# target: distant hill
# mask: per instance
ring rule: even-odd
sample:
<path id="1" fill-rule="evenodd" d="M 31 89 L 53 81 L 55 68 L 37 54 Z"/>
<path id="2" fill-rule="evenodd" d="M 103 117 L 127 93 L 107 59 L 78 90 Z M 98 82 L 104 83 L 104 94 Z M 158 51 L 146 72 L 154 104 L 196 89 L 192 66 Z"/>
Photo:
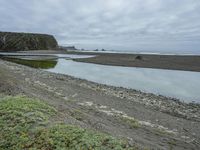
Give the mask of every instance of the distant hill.
<path id="1" fill-rule="evenodd" d="M 0 32 L 0 51 L 7 51 L 32 50 L 44 50 L 57 49 L 58 47 L 57 41 L 56 40 L 52 35 L 42 34 L 24 33 L 6 32 Z"/>

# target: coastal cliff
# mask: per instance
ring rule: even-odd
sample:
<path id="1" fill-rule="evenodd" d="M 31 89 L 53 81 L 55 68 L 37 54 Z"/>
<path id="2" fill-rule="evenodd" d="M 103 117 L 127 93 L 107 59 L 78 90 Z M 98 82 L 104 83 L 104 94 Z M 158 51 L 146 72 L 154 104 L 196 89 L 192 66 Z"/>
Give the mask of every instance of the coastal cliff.
<path id="1" fill-rule="evenodd" d="M 24 33 L 5 32 L 4 32 L 0 32 L 0 51 L 15 51 L 32 50 L 44 50 L 57 49 L 58 47 L 57 41 L 56 40 L 52 35 L 42 34 Z"/>

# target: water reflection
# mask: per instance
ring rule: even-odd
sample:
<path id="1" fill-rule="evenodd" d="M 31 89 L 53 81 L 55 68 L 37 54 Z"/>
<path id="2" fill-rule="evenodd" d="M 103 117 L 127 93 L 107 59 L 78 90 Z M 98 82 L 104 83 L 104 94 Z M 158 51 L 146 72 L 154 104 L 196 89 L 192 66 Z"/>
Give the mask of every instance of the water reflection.
<path id="1" fill-rule="evenodd" d="M 22 53 L 4 53 L 0 52 L 0 58 L 5 60 L 13 62 L 24 65 L 35 68 L 39 68 L 44 69 L 54 68 L 55 67 L 57 63 L 57 59 L 62 58 L 69 59 L 82 58 L 86 58 L 95 57 L 95 55 L 85 55 L 67 54 L 40 54 Z"/>
<path id="2" fill-rule="evenodd" d="M 189 102 L 194 101 L 200 103 L 200 94 L 199 90 L 200 84 L 200 72 L 182 71 L 170 70 L 142 68 L 128 67 L 112 66 L 100 65 L 88 63 L 75 62 L 71 60 L 61 59 L 63 58 L 55 59 L 42 59 L 38 60 L 23 58 L 24 59 L 8 57 L 2 57 L 5 59 L 17 63 L 29 66 L 31 67 L 44 69 L 48 71 L 58 73 L 70 75 L 78 78 L 85 79 L 99 83 L 116 86 L 135 89 L 151 93 L 163 95 L 180 99 Z M 81 57 L 86 57 L 85 55 Z"/>
<path id="3" fill-rule="evenodd" d="M 29 66 L 34 68 L 38 68 L 45 69 L 54 68 L 56 66 L 57 62 L 57 60 L 37 60 L 25 59 L 15 58 L 7 57 L 3 57 L 2 59 L 13 62 L 24 65 Z"/>
<path id="4" fill-rule="evenodd" d="M 178 98 L 189 102 L 193 101 L 200 102 L 200 94 L 199 90 L 200 84 L 200 72 L 181 71 L 171 70 L 155 69 L 139 68 L 129 67 L 111 66 L 101 65 L 86 63 L 75 62 L 71 60 L 59 59 L 57 65 L 53 68 L 47 70 L 49 71 L 59 73 L 66 74 L 80 78 L 85 79 L 96 82 L 109 85 L 118 86 L 140 90 L 147 92 L 164 95 L 166 96 Z"/>

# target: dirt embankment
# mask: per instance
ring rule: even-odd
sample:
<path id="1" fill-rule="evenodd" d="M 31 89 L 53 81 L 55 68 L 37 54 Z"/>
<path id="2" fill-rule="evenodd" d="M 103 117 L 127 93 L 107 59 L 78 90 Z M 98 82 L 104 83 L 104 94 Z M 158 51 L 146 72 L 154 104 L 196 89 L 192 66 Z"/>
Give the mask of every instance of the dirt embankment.
<path id="1" fill-rule="evenodd" d="M 138 145 L 139 148 L 166 149 L 200 149 L 200 106 L 196 104 L 187 104 L 168 98 L 151 94 L 143 93 L 138 91 L 97 84 L 92 82 L 87 81 L 74 78 L 69 76 L 51 73 L 41 70 L 35 69 L 20 65 L 0 60 L 0 94 L 13 95 L 23 94 L 32 97 L 41 99 L 56 108 L 62 115 L 57 116 L 57 120 L 62 120 L 67 124 L 74 124 L 84 128 L 88 128 L 107 133 L 120 138 L 128 139 L 129 143 L 134 145 Z"/>

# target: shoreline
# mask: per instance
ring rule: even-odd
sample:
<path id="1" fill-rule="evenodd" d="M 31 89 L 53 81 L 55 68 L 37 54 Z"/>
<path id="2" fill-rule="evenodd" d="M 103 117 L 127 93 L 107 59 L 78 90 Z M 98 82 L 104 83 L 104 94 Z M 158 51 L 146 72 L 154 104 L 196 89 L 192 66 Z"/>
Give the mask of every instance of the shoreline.
<path id="1" fill-rule="evenodd" d="M 162 97 L 167 100 L 174 101 L 180 103 L 192 104 L 196 105 L 200 105 L 200 103 L 196 102 L 191 100 L 191 101 L 184 99 L 173 97 L 168 96 L 164 95 L 158 93 L 158 94 L 145 91 L 144 91 L 137 89 L 125 87 L 110 85 L 105 84 L 101 83 L 99 83 L 85 79 L 76 77 L 70 75 L 59 73 L 55 73 L 59 75 L 60 74 L 65 75 L 69 77 L 74 78 L 78 80 L 82 80 L 86 82 L 94 84 L 104 86 L 102 87 L 107 87 L 108 89 L 112 88 L 113 89 L 117 89 L 115 88 L 119 89 L 119 88 L 123 90 L 132 91 L 142 93 L 149 95 L 153 95 L 155 96 Z M 59 59 L 55 57 L 57 56 L 53 56 L 49 57 L 51 56 L 44 57 L 35 55 L 33 56 L 38 56 L 35 58 L 33 57 L 29 58 L 29 57 L 33 55 L 25 55 L 23 58 L 20 54 L 20 56 L 16 55 L 12 55 L 14 56 L 8 56 L 9 59 L 9 57 L 13 58 L 17 58 L 21 59 L 21 57 L 26 60 L 25 58 L 26 57 L 30 59 L 26 59 L 29 60 L 36 60 L 34 59 L 39 60 L 44 60 Z M 88 59 L 86 58 L 71 58 L 72 61 L 76 61 L 78 59 Z M 3 60 L 7 61 L 12 62 L 12 61 L 4 59 L 4 57 L 2 57 L 2 61 Z M 153 70 L 157 68 L 149 68 L 147 69 L 151 69 Z M 184 70 L 178 70 L 181 71 L 186 71 Z M 84 62 L 82 63 L 86 63 L 88 62 Z M 162 70 L 166 70 L 168 69 L 164 69 Z M 48 73 L 52 73 L 54 72 L 50 72 Z M 138 68 L 137 67 L 134 67 L 134 68 Z M 139 68 L 141 68 L 142 67 L 138 67 Z M 17 64 L 19 64 L 18 62 Z M 21 65 L 23 65 L 22 63 Z M 25 66 L 27 66 L 26 64 Z M 32 68 L 34 68 L 33 66 Z"/>
<path id="2" fill-rule="evenodd" d="M 97 130 L 97 131 L 107 133 L 115 137 L 128 139 L 130 144 L 145 148 L 169 149 L 171 146 L 175 149 L 181 149 L 185 148 L 190 149 L 196 149 L 200 148 L 198 144 L 200 141 L 200 133 L 195 131 L 200 131 L 200 105 L 191 103 L 189 104 L 178 101 L 178 100 L 165 97 L 124 88 L 104 85 L 76 78 L 71 76 L 53 73 L 5 61 L 0 59 L 0 93 L 8 95 L 15 95 L 22 94 L 32 98 L 38 98 L 57 108 L 63 115 L 61 119 L 63 118 L 67 124 L 74 124 L 86 128 Z M 172 140 L 175 144 L 170 144 Z"/>
<path id="3" fill-rule="evenodd" d="M 170 102 L 176 103 L 182 105 L 195 105 L 200 108 L 200 103 L 194 102 L 196 101 L 187 102 L 186 100 L 173 97 L 165 96 L 164 95 L 147 92 L 140 90 L 135 89 L 133 88 L 129 88 L 117 86 L 115 86 L 99 83 L 92 81 L 88 81 L 90 80 L 80 78 L 65 74 L 55 73 L 47 71 L 43 69 L 40 69 L 29 67 L 25 65 L 19 64 L 5 60 L 2 60 L 9 63 L 13 63 L 13 64 L 21 66 L 26 67 L 33 69 L 36 69 L 42 71 L 48 72 L 50 74 L 54 74 L 56 76 L 62 76 L 68 78 L 69 78 L 76 81 L 86 83 L 88 86 L 88 88 L 101 87 L 101 90 L 102 88 L 104 92 L 105 90 L 105 89 L 109 91 L 112 90 L 112 91 L 116 91 L 121 92 L 121 91 L 125 92 L 120 94 L 122 95 L 126 95 L 128 91 L 128 93 L 134 93 L 144 95 L 148 97 L 153 97 L 163 100 L 168 102 L 166 103 L 172 103 Z M 123 98 L 126 98 L 124 97 L 119 95 L 115 95 L 115 96 Z M 75 61 L 77 60 L 77 58 L 71 60 Z M 86 58 L 79 58 L 82 59 L 88 59 Z M 157 69 L 155 68 L 149 68 L 152 69 Z M 145 103 L 139 102 L 140 103 L 144 104 Z M 182 71 L 186 71 L 184 70 L 179 70 Z M 200 118 L 199 116 L 199 120 L 200 122 Z M 86 63 L 88 62 L 83 62 Z M 0 60 L 1 62 L 1 58 Z"/>
<path id="4" fill-rule="evenodd" d="M 33 51 L 19 51 L 19 53 L 23 54 L 36 54 L 36 53 L 49 55 L 47 54 L 58 54 L 58 53 L 62 54 L 66 54 L 87 55 L 93 55 L 96 57 L 86 58 L 72 59 L 75 61 L 90 63 L 98 64 L 115 66 L 134 67 L 150 68 L 161 69 L 177 70 L 190 71 L 200 72 L 200 56 L 188 55 L 170 55 L 140 54 L 136 54 L 116 53 L 110 53 L 90 52 L 74 51 L 54 50 L 48 51 L 42 50 L 38 51 L 37 50 Z"/>
<path id="5" fill-rule="evenodd" d="M 106 65 L 116 66 L 133 67 L 149 68 L 158 69 L 178 70 L 187 71 L 191 71 L 200 72 L 200 65 L 199 67 L 200 61 L 200 56 L 194 56 L 166 55 L 161 55 L 143 54 L 98 54 L 96 57 L 75 59 L 73 60 L 80 62 L 92 63 Z"/>
<path id="6" fill-rule="evenodd" d="M 30 50 L 28 51 L 0 51 L 0 52 L 7 53 L 17 53 L 15 52 L 24 53 L 28 53 L 30 52 L 34 54 L 35 53 L 45 53 L 58 54 L 56 53 L 63 54 L 70 53 L 89 54 L 87 53 L 92 54 L 121 54 L 138 55 L 158 55 L 163 56 L 161 55 L 166 56 L 164 55 L 169 56 L 200 56 L 200 54 L 185 53 L 181 54 L 166 53 L 161 53 L 141 52 L 137 51 L 139 52 L 119 51 L 96 51 L 84 50 L 86 51 L 80 50 Z"/>
<path id="7" fill-rule="evenodd" d="M 160 149 L 168 149 L 170 145 L 176 149 L 183 149 L 183 147 L 190 149 L 198 149 L 199 145 L 194 144 L 199 142 L 200 134 L 196 131 L 200 130 L 200 105 L 191 103 L 189 104 L 178 101 L 178 100 L 134 90 L 118 87 L 108 86 L 76 78 L 71 76 L 53 73 L 5 61 L 0 59 L 0 93 L 8 95 L 15 95 L 22 94 L 29 97 L 42 99 L 49 104 L 56 107 L 64 116 L 57 118 L 63 120 L 68 124 L 72 124 L 110 134 L 115 137 L 128 139 L 129 143 L 141 147 L 155 148 Z M 177 144 L 175 145 L 168 144 L 173 140 Z M 146 137 L 149 137 L 147 141 Z"/>

